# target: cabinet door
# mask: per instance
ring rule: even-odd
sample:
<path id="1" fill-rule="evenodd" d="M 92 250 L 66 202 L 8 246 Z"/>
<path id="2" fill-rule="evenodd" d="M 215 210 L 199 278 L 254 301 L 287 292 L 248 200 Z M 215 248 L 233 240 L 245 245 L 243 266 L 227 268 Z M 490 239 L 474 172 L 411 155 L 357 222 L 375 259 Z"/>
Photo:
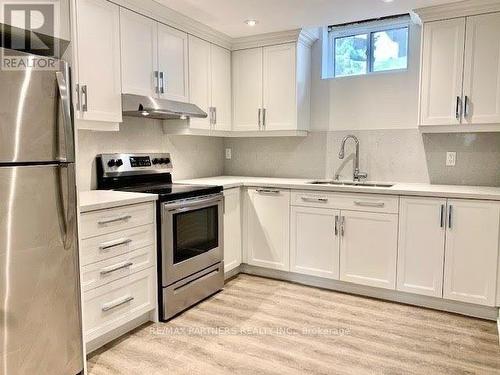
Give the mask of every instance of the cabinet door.
<path id="1" fill-rule="evenodd" d="M 188 37 L 186 33 L 174 29 L 162 24 L 158 24 L 158 69 L 162 75 L 162 81 L 160 85 L 160 98 L 186 102 L 189 100 L 188 91 Z"/>
<path id="2" fill-rule="evenodd" d="M 290 195 L 289 191 L 269 189 L 248 189 L 247 193 L 246 216 L 246 231 L 245 235 L 247 248 L 247 257 L 248 264 L 268 268 L 286 271 L 289 271 L 289 213 Z"/>
<path id="3" fill-rule="evenodd" d="M 467 100 L 464 110 L 464 120 L 468 123 L 482 124 L 495 123 L 500 123 L 500 13 L 491 13 L 467 18 L 467 28 L 465 54 L 464 89 L 464 100 Z"/>
<path id="4" fill-rule="evenodd" d="M 240 131 L 246 131 L 259 130 L 259 114 L 262 107 L 262 59 L 263 53 L 262 48 L 254 48 L 245 50 L 235 51 L 232 54 L 233 73 L 233 130 Z"/>
<path id="5" fill-rule="evenodd" d="M 438 198 L 423 198 L 403 197 L 400 202 L 397 280 L 397 290 L 436 297 L 442 297 L 443 272 L 446 221 L 446 200 Z"/>
<path id="6" fill-rule="evenodd" d="M 214 107 L 215 114 L 214 119 L 214 128 L 217 130 L 222 130 L 227 131 L 231 130 L 232 115 L 231 106 L 231 55 L 230 51 L 212 44 L 211 49 L 211 106 Z"/>
<path id="7" fill-rule="evenodd" d="M 296 48 L 295 44 L 286 44 L 263 48 L 263 95 L 264 119 L 263 121 L 264 129 L 269 131 L 276 130 L 297 130 L 296 77 Z"/>
<path id="8" fill-rule="evenodd" d="M 87 111 L 78 113 L 78 118 L 82 120 L 113 122 L 117 123 L 122 121 L 121 98 L 120 53 L 120 31 L 119 6 L 104 0 L 78 0 L 76 4 L 77 10 L 77 55 L 78 83 L 81 87 L 86 85 L 87 95 Z M 95 27 L 96 23 L 102 26 Z"/>
<path id="9" fill-rule="evenodd" d="M 149 18 L 143 16 L 120 7 L 121 43 L 122 83 L 122 92 L 125 93 L 149 96 L 157 96 L 158 92 L 156 73 L 157 73 L 157 23 Z"/>
<path id="10" fill-rule="evenodd" d="M 483 202 L 464 200 L 448 200 L 448 223 L 446 236 L 444 289 L 443 296 L 448 299 L 491 306 L 495 305 L 497 265 L 499 246 L 500 204 L 492 202 Z"/>
<path id="11" fill-rule="evenodd" d="M 298 273 L 333 279 L 339 279 L 339 235 L 338 220 L 340 216 L 340 211 L 330 209 L 294 206 L 291 210 L 291 229 L 290 252 L 290 271 Z"/>
<path id="12" fill-rule="evenodd" d="M 391 289 L 395 289 L 398 227 L 398 215 L 349 211 L 342 211 L 341 243 L 340 250 L 340 280 L 376 287 Z"/>
<path id="13" fill-rule="evenodd" d="M 465 33 L 465 18 L 458 18 L 443 21 L 429 22 L 424 25 L 423 39 L 420 110 L 420 125 L 449 125 L 461 123 L 461 111 L 462 85 Z"/>
<path id="14" fill-rule="evenodd" d="M 190 102 L 197 105 L 208 114 L 211 101 L 211 77 L 210 54 L 210 43 L 196 37 L 189 35 L 189 82 Z M 210 129 L 210 115 L 206 118 L 194 118 L 189 120 L 191 128 L 200 129 Z"/>
<path id="15" fill-rule="evenodd" d="M 241 223 L 241 207 L 240 200 L 241 196 L 240 192 L 240 188 L 235 188 L 224 191 L 224 257 L 225 273 L 237 267 L 241 264 L 242 260 Z"/>

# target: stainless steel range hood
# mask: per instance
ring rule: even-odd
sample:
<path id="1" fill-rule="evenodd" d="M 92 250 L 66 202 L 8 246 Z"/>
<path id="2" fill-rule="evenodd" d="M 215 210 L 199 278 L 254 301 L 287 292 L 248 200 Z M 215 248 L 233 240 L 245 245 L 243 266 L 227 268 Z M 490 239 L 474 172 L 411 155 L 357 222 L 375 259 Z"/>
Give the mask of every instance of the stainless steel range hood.
<path id="1" fill-rule="evenodd" d="M 131 94 L 122 94 L 122 111 L 124 116 L 128 116 L 163 120 L 197 118 L 206 118 L 207 114 L 197 106 L 193 104 L 181 102 Z"/>

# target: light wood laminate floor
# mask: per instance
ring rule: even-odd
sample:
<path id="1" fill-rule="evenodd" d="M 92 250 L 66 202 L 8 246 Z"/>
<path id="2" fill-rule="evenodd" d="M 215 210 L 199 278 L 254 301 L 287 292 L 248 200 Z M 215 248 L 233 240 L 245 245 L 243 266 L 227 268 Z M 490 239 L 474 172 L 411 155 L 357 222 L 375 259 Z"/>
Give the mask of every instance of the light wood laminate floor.
<path id="1" fill-rule="evenodd" d="M 330 374 L 500 374 L 500 352 L 496 324 L 492 322 L 441 312 L 303 286 L 290 283 L 245 275 L 240 275 L 228 283 L 223 291 L 167 323 L 147 324 L 99 350 L 89 359 L 88 366 L 90 375 L 119 374 Z"/>

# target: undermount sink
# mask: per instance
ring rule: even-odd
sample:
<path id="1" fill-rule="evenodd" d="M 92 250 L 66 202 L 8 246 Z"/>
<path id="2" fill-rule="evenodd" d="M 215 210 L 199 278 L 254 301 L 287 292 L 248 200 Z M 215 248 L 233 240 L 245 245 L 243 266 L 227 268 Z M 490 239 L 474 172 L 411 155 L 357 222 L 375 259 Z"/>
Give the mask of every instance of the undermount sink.
<path id="1" fill-rule="evenodd" d="M 324 185 L 345 186 L 353 186 L 368 187 L 372 187 L 389 188 L 395 186 L 392 184 L 379 183 L 361 182 L 340 181 L 336 181 L 332 180 L 333 181 L 315 181 L 309 182 L 309 184 L 318 185 Z"/>

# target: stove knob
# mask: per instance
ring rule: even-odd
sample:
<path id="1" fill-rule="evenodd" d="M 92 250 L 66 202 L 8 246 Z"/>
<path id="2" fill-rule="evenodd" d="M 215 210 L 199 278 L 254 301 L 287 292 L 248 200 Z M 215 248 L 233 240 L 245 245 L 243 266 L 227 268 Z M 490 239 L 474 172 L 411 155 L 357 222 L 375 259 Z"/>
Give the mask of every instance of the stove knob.
<path id="1" fill-rule="evenodd" d="M 110 159 L 107 164 L 109 168 L 110 167 L 114 167 L 116 165 L 116 161 L 114 159 Z"/>
<path id="2" fill-rule="evenodd" d="M 152 164 L 155 165 L 159 164 L 160 160 L 156 158 L 155 157 L 152 161 Z"/>
<path id="3" fill-rule="evenodd" d="M 170 164 L 171 161 L 170 158 L 166 158 L 166 160 L 165 158 L 166 164 Z"/>
<path id="4" fill-rule="evenodd" d="M 123 165 L 123 161 L 121 159 L 117 159 L 116 162 L 116 166 L 119 167 Z"/>
<path id="5" fill-rule="evenodd" d="M 165 164 L 166 163 L 166 159 L 165 158 L 161 158 L 160 161 L 161 164 Z"/>

